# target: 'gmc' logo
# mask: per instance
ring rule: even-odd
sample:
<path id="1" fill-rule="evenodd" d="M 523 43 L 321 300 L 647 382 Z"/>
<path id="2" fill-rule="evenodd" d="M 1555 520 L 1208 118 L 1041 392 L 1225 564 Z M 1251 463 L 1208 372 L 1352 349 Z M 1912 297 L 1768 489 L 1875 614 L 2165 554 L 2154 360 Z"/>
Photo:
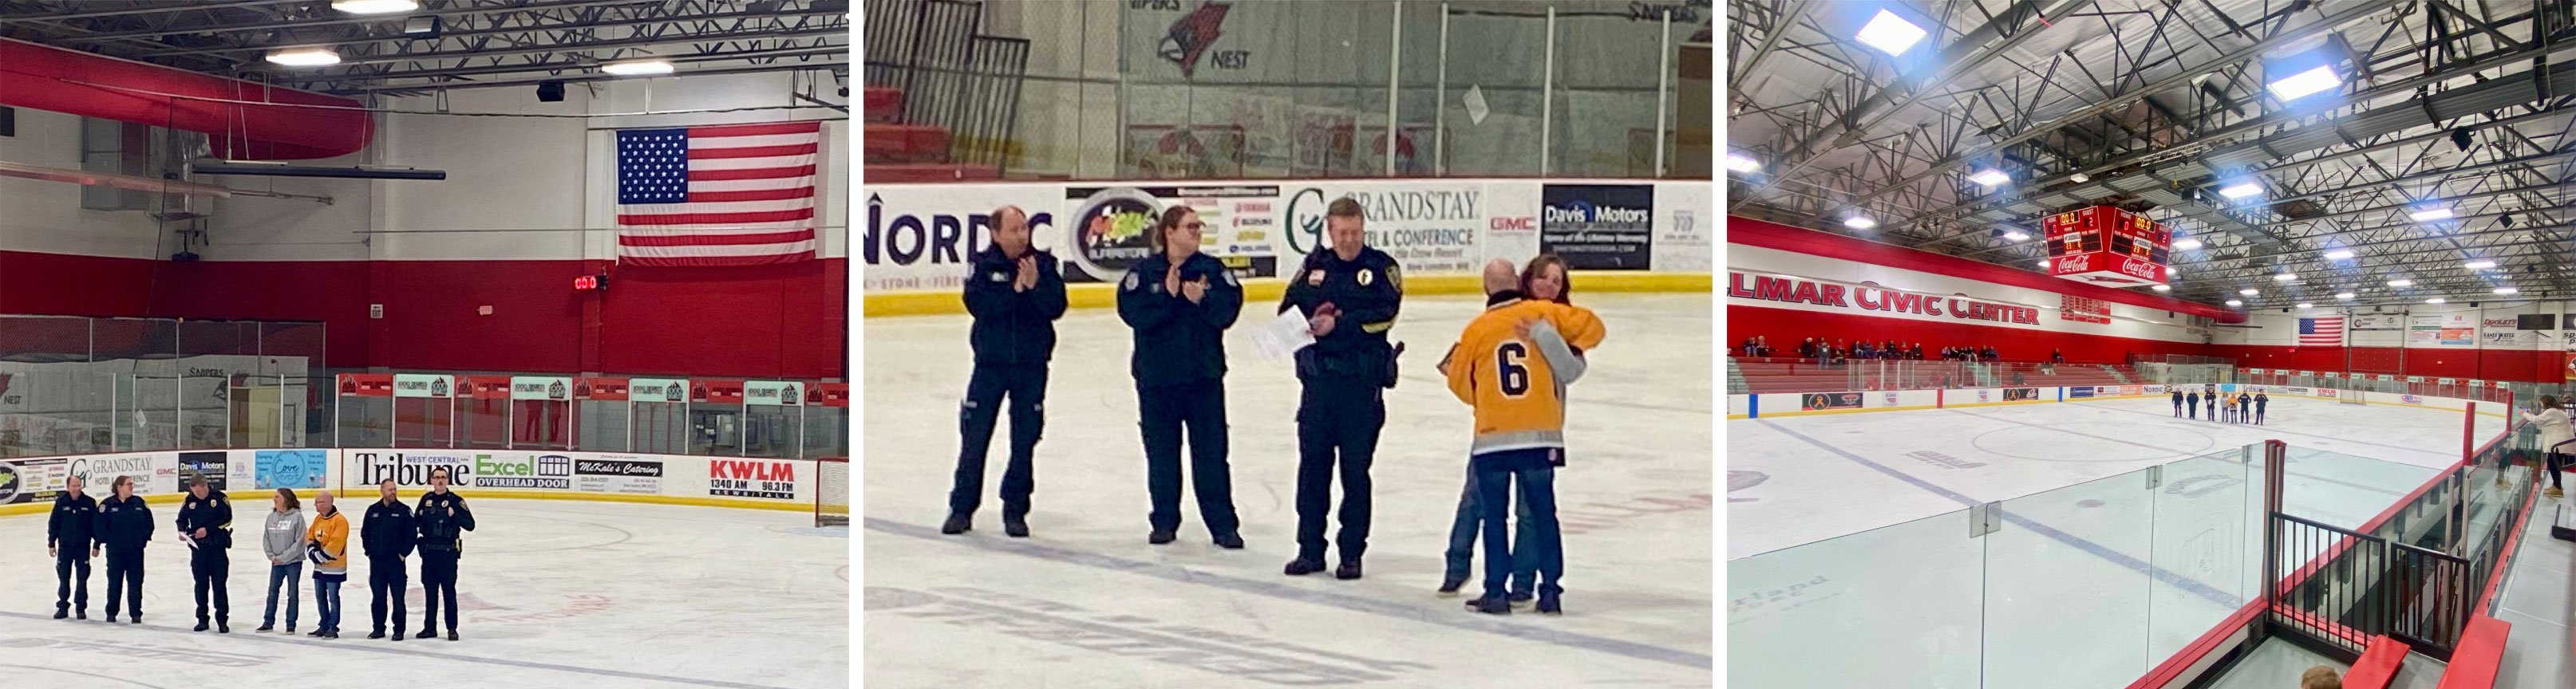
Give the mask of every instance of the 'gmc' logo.
<path id="1" fill-rule="evenodd" d="M 1489 228 L 1495 230 L 1536 230 L 1536 218 L 1532 216 L 1519 216 L 1517 217 L 1498 217 L 1490 219 Z"/>

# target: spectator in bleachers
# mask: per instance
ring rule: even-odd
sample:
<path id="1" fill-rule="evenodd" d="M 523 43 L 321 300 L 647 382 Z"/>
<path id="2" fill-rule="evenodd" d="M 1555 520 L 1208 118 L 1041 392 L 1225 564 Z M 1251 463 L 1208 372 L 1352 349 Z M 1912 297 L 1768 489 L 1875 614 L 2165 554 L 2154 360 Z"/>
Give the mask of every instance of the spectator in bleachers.
<path id="1" fill-rule="evenodd" d="M 2012 378 L 2013 385 L 2017 387 L 2024 385 L 2026 380 L 2024 371 L 2018 370 L 2014 370 Z"/>
<path id="2" fill-rule="evenodd" d="M 2341 679 L 2332 667 L 2323 665 L 2311 667 L 2304 672 L 2300 682 L 2299 689 L 2342 689 Z"/>
<path id="3" fill-rule="evenodd" d="M 1817 357 L 1815 339 L 1811 337 L 1804 340 L 1798 347 L 1797 352 L 1798 356 L 1803 359 L 1813 359 Z"/>
<path id="4" fill-rule="evenodd" d="M 2052 363 L 2065 363 L 2065 358 L 2061 351 L 2056 349 L 2052 349 L 2051 360 Z"/>
<path id="5" fill-rule="evenodd" d="M 1758 356 L 1758 349 L 1754 338 L 1748 337 L 1740 347 L 1741 356 L 1750 357 Z"/>
<path id="6" fill-rule="evenodd" d="M 1774 350 L 1767 343 L 1767 336 L 1757 336 L 1757 340 L 1756 344 L 1760 351 L 1759 356 L 1766 357 L 1773 356 Z"/>
<path id="7" fill-rule="evenodd" d="M 1915 342 L 1910 349 L 1910 358 L 1917 360 L 1921 360 L 1925 359 L 1925 351 L 1921 342 Z"/>
<path id="8" fill-rule="evenodd" d="M 2561 401 L 2557 396 L 2543 395 L 2537 411 L 2522 414 L 2522 419 L 2536 427 L 2542 452 L 2546 453 L 2544 463 L 2552 486 L 2543 493 L 2552 498 L 2563 497 L 2564 493 L 2560 473 L 2576 454 L 2576 445 L 2561 445 L 2576 437 L 2576 429 L 2571 429 L 2570 414 L 2559 406 Z"/>

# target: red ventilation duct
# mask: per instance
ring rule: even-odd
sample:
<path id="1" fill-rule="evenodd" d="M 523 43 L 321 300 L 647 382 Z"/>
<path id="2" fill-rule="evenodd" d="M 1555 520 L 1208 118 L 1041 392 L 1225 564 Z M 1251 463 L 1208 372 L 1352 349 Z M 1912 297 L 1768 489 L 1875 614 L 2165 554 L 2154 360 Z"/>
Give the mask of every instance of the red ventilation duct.
<path id="1" fill-rule="evenodd" d="M 180 70 L 14 40 L 0 39 L 0 104 L 208 134 L 214 155 L 226 159 L 297 160 L 329 158 L 355 153 L 371 142 L 374 121 L 366 111 L 299 107 L 308 106 L 363 107 L 355 100 Z"/>

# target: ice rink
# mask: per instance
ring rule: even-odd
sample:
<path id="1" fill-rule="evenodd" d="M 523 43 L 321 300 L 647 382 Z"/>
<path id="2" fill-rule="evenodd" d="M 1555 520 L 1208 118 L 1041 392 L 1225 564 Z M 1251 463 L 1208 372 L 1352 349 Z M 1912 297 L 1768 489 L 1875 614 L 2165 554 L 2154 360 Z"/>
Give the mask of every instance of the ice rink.
<path id="1" fill-rule="evenodd" d="M 2460 461 L 2464 413 L 2393 405 L 2348 405 L 2329 400 L 2275 396 L 2262 426 L 2172 418 L 2170 403 L 2161 399 L 2130 399 L 1728 420 L 1729 519 L 1728 560 L 2095 480 L 2181 459 L 2278 439 L 2299 447 L 2422 467 L 2425 475 Z M 2479 415 L 2478 442 L 2504 430 L 2503 419 Z M 2403 494 L 2403 490 L 2368 505 L 2363 519 L 2375 514 Z"/>
<path id="2" fill-rule="evenodd" d="M 1373 468 L 1375 513 L 1363 580 L 1282 576 L 1280 567 L 1294 556 L 1294 413 L 1299 390 L 1288 363 L 1261 361 L 1240 334 L 1275 311 L 1276 303 L 1251 303 L 1228 341 L 1233 484 L 1247 549 L 1227 552 L 1211 545 L 1188 496 L 1178 543 L 1146 545 L 1146 493 L 1127 330 L 1110 311 L 1075 311 L 1060 321 L 1028 540 L 1003 537 L 996 493 L 1007 449 L 997 432 L 975 530 L 960 537 L 938 535 L 957 449 L 957 406 L 970 372 L 964 316 L 876 319 L 864 323 L 867 682 L 884 686 L 1010 686 L 1084 688 L 1259 686 L 1697 687 L 1711 685 L 1711 303 L 1708 295 L 1586 294 L 1577 278 L 1576 303 L 1599 311 L 1610 333 L 1570 395 L 1568 466 L 1556 478 L 1566 549 L 1564 616 L 1485 616 L 1464 611 L 1461 598 L 1435 598 L 1448 527 L 1463 485 L 1470 412 L 1444 389 L 1432 367 L 1482 302 L 1472 297 L 1409 298 L 1392 337 L 1410 344 Z"/>
<path id="3" fill-rule="evenodd" d="M 2249 467 L 2233 449 L 2275 438 L 2289 442 L 2285 501 L 2291 514 L 2351 529 L 2381 512 L 2461 457 L 2463 412 L 2275 397 L 2263 427 L 2173 418 L 2164 399 L 2133 399 L 1729 420 L 1730 680 L 1752 686 L 2117 686 L 2134 679 L 2238 608 L 2259 590 L 2261 559 L 2259 512 L 2260 454 Z M 1964 507 L 2002 501 L 1997 529 L 1977 538 Z M 2502 419 L 2479 416 L 2480 440 L 2503 430 Z M 2137 471 L 2161 464 L 2162 479 L 2151 490 Z"/>
<path id="4" fill-rule="evenodd" d="M 177 504 L 155 504 L 156 541 L 147 551 L 142 625 L 104 623 L 104 561 L 93 560 L 89 621 L 51 619 L 55 582 L 43 549 L 44 515 L 0 517 L 0 540 L 16 552 L 0 570 L 0 685 L 70 689 L 158 687 L 487 686 L 618 688 L 699 687 L 848 687 L 847 530 L 812 528 L 810 515 L 794 512 L 642 504 L 481 498 L 462 490 L 477 513 L 479 529 L 468 534 L 458 588 L 462 640 L 372 641 L 366 565 L 356 542 L 363 502 L 342 501 L 352 523 L 350 581 L 343 586 L 342 637 L 331 641 L 306 637 L 318 620 L 307 565 L 297 634 L 284 634 L 284 601 L 280 599 L 279 631 L 259 634 L 268 570 L 257 540 L 267 501 L 238 508 L 230 581 L 232 634 L 196 633 L 187 548 L 170 537 Z M 411 562 L 408 629 L 420 630 L 421 593 L 416 557 Z"/>

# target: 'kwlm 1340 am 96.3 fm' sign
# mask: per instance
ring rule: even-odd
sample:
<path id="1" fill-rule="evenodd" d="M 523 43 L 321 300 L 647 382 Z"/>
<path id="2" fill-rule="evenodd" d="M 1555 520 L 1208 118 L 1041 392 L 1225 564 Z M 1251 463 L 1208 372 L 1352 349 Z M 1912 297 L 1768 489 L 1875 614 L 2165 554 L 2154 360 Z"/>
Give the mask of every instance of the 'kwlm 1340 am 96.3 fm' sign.
<path id="1" fill-rule="evenodd" d="M 2039 325 L 2037 308 L 1973 300 L 1962 294 L 1946 297 L 1887 289 L 1866 282 L 1859 285 L 1842 285 L 1781 276 L 1768 276 L 1729 271 L 1729 298 L 1809 304 L 1828 307 L 1988 321 L 2027 325 Z"/>

